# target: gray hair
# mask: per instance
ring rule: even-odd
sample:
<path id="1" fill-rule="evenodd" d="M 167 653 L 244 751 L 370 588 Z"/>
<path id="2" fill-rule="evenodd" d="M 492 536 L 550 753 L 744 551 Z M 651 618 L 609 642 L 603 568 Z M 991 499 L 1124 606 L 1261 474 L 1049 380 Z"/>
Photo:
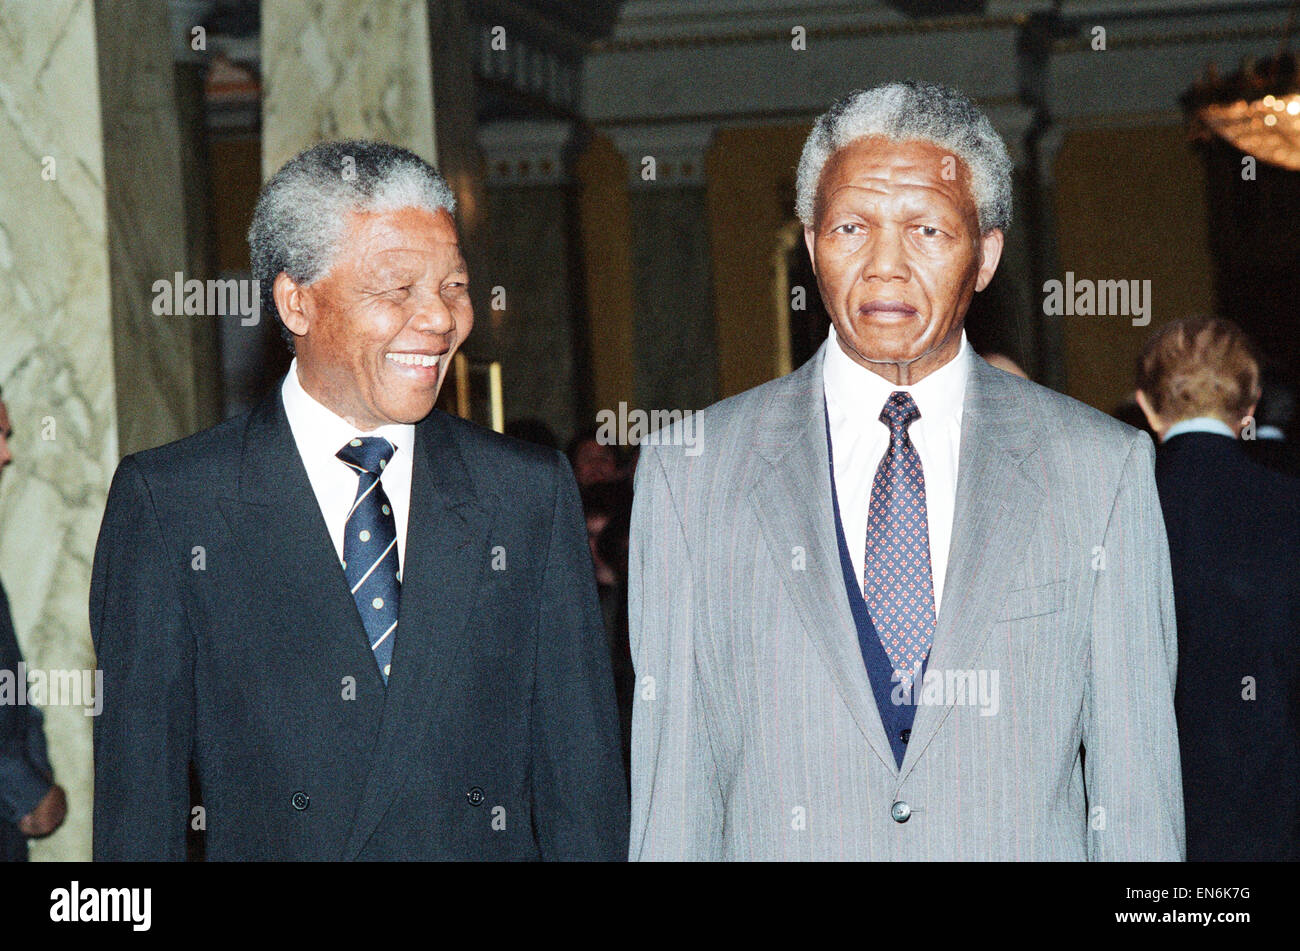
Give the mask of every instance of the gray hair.
<path id="1" fill-rule="evenodd" d="M 1011 220 L 1012 198 L 1011 174 L 1013 166 L 1004 143 L 988 119 L 968 97 L 948 87 L 927 82 L 907 81 L 855 91 L 838 100 L 817 120 L 804 146 L 797 170 L 796 211 L 803 225 L 813 228 L 818 187 L 824 166 L 834 152 L 858 139 L 878 135 L 897 142 L 918 140 L 930 142 L 960 158 L 970 171 L 972 191 L 982 234 L 994 229 L 1007 230 Z"/>
<path id="2" fill-rule="evenodd" d="M 265 183 L 259 196 L 248 233 L 253 278 L 259 282 L 262 312 L 276 312 L 273 291 L 274 281 L 282 271 L 299 284 L 309 284 L 328 273 L 338 255 L 351 211 L 380 212 L 410 207 L 454 213 L 455 201 L 450 187 L 434 167 L 413 152 L 391 144 L 362 139 L 319 143 L 298 153 Z M 292 351 L 293 335 L 280 319 L 280 332 Z"/>

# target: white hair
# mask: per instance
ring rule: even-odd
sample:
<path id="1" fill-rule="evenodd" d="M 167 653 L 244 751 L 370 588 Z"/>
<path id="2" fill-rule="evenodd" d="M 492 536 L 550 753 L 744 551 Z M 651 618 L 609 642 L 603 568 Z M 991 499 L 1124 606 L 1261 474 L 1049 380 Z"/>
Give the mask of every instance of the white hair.
<path id="1" fill-rule="evenodd" d="M 427 162 L 409 150 L 387 143 L 359 140 L 317 143 L 292 157 L 262 188 L 248 233 L 253 277 L 259 282 L 263 312 L 276 312 L 273 294 L 274 279 L 283 271 L 299 284 L 309 284 L 328 273 L 340 250 L 350 212 L 382 212 L 407 207 L 454 213 L 455 198 L 445 179 Z M 280 332 L 292 350 L 293 337 L 281 320 Z"/>
<path id="2" fill-rule="evenodd" d="M 927 141 L 957 156 L 970 170 L 972 192 L 982 234 L 996 228 L 1005 232 L 1010 225 L 1012 204 L 1011 161 L 1004 143 L 986 116 L 963 94 L 939 84 L 909 81 L 854 91 L 834 103 L 816 122 L 804 146 L 797 170 L 796 213 L 805 227 L 813 228 L 819 182 L 826 162 L 837 150 L 861 138 L 877 135 L 896 142 Z"/>

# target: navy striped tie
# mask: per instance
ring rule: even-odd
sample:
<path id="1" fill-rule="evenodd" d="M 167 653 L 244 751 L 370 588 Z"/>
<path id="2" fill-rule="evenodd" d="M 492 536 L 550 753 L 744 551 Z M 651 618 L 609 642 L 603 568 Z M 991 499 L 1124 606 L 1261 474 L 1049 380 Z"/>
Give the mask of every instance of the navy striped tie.
<path id="1" fill-rule="evenodd" d="M 364 437 L 353 439 L 335 455 L 359 474 L 356 498 L 345 524 L 344 558 L 343 567 L 381 674 L 386 685 L 390 673 L 400 597 L 400 567 L 394 515 L 380 480 L 383 471 L 396 449 L 387 439 L 380 437 Z"/>

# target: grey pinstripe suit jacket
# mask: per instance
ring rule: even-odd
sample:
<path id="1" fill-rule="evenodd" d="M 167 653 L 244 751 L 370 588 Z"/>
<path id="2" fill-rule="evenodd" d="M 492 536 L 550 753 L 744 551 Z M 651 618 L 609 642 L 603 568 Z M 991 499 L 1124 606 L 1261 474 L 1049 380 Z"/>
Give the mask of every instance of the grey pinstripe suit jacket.
<path id="1" fill-rule="evenodd" d="M 717 404 L 696 418 L 698 445 L 646 445 L 638 466 L 630 558 L 630 633 L 638 680 L 632 733 L 632 859 L 1066 860 L 1181 860 L 1184 856 L 1183 804 L 1173 704 L 1176 650 L 1169 554 L 1153 476 L 1153 448 L 1149 437 L 1071 399 L 973 359 L 965 400 L 951 555 L 927 676 L 947 681 L 918 708 L 902 768 L 891 754 L 857 642 L 835 539 L 823 413 L 822 350 L 797 372 Z M 892 818 L 896 801 L 911 808 L 905 823 Z M 661 442 L 688 434 L 676 427 Z"/>

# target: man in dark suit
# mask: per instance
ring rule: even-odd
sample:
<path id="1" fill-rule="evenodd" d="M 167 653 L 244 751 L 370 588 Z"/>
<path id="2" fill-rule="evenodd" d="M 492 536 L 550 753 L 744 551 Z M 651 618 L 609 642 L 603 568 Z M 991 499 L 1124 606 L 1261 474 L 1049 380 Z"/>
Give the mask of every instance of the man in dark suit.
<path id="1" fill-rule="evenodd" d="M 448 186 L 432 167 L 403 148 L 355 141 L 318 145 L 293 158 L 263 187 L 250 232 L 254 277 L 260 281 L 263 311 L 274 308 L 297 355 L 283 384 L 250 413 L 178 442 L 124 458 L 113 481 L 94 564 L 90 616 L 107 698 L 96 724 L 95 853 L 99 859 L 184 859 L 187 821 L 204 827 L 210 859 L 621 859 L 626 853 L 628 819 L 611 674 L 576 487 L 563 455 L 492 433 L 432 408 L 452 358 L 474 320 Z M 191 812 L 186 767 L 193 762 L 203 809 Z"/>
<path id="2" fill-rule="evenodd" d="M 66 798 L 63 789 L 53 782 L 42 725 L 43 719 L 38 707 L 25 703 L 18 705 L 18 686 L 23 660 L 13 627 L 6 593 L 0 585 L 0 676 L 5 682 L 0 684 L 0 862 L 25 861 L 27 857 L 27 839 L 46 836 L 57 829 L 66 815 Z M 0 471 L 13 460 L 8 444 L 11 427 L 6 405 L 0 397 Z"/>
<path id="3" fill-rule="evenodd" d="M 1161 441 L 1156 460 L 1156 478 L 1171 550 L 1179 649 L 1176 709 L 1182 756 L 1188 860 L 1300 860 L 1300 574 L 1300 481 L 1267 469 L 1248 458 L 1237 437 L 1259 396 L 1259 365 L 1243 332 L 1228 321 L 1197 317 L 1166 325 L 1149 340 L 1138 362 L 1138 402 Z"/>

